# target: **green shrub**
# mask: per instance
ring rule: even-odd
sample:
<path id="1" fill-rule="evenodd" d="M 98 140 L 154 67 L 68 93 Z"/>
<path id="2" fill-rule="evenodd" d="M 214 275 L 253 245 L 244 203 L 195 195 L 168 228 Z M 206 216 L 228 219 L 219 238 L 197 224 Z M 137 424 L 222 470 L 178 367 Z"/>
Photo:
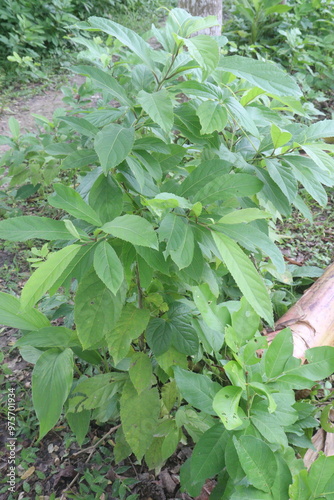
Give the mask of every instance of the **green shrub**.
<path id="1" fill-rule="evenodd" d="M 181 469 L 181 484 L 193 497 L 198 495 L 206 479 L 218 475 L 218 485 L 211 498 L 289 499 L 316 498 L 333 491 L 333 457 L 320 457 L 308 472 L 296 456 L 311 446 L 312 429 L 318 427 L 319 406 L 329 409 L 328 390 L 317 398 L 296 402 L 293 389 L 310 389 L 334 371 L 334 347 L 321 347 L 307 350 L 308 365 L 293 357 L 292 333 L 285 328 L 270 346 L 260 332 L 264 324 L 274 325 L 270 291 L 276 281 L 287 282 L 291 276 L 275 243 L 271 220 L 290 213 L 293 205 L 308 215 L 300 193 L 303 188 L 323 206 L 328 201 L 323 185 L 334 186 L 334 161 L 322 137 L 334 134 L 334 120 L 308 125 L 295 122 L 296 113 L 304 117 L 300 90 L 294 79 L 274 64 L 236 56 L 221 56 L 226 37 L 190 36 L 216 20 L 194 18 L 181 9 L 172 10 L 163 29 L 152 29 L 162 48 L 155 51 L 135 32 L 107 19 L 90 16 L 87 28 L 108 34 L 107 48 L 97 39 L 89 41 L 83 56 L 94 64 L 81 64 L 73 70 L 88 78 L 88 87 L 102 94 L 98 108 L 76 108 L 57 119 L 64 124 L 62 140 L 47 133 L 37 153 L 58 164 L 59 171 L 76 171 L 75 186 L 55 181 L 48 203 L 59 211 L 60 219 L 31 216 L 8 218 L 0 223 L 0 237 L 14 242 L 35 238 L 51 242 L 52 250 L 23 287 L 21 298 L 1 293 L 0 322 L 25 332 L 16 344 L 24 358 L 35 365 L 32 378 L 32 398 L 39 422 L 41 440 L 64 414 L 80 445 L 84 442 L 91 420 L 110 423 L 115 434 L 114 460 L 118 463 L 132 454 L 152 468 L 160 468 L 189 434 L 196 444 L 192 456 Z M 6 141 L 18 152 L 20 132 L 12 121 L 12 138 Z M 59 307 L 52 296 L 61 288 L 69 301 Z M 263 358 L 257 356 L 258 349 L 265 349 Z M 329 426 L 326 412 L 322 424 Z"/>

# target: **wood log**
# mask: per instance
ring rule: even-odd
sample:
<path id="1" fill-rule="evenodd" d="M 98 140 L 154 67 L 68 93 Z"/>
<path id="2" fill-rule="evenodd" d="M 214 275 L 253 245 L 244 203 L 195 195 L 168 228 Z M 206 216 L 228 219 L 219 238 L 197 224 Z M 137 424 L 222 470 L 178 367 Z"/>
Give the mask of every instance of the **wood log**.
<path id="1" fill-rule="evenodd" d="M 308 348 L 319 346 L 334 346 L 334 262 L 326 269 L 324 273 L 304 294 L 275 324 L 275 331 L 266 334 L 269 341 L 273 339 L 278 332 L 284 328 L 288 327 L 292 329 L 294 344 L 294 356 L 300 358 L 304 358 L 305 352 Z"/>
<path id="2" fill-rule="evenodd" d="M 319 346 L 334 346 L 334 263 L 332 263 L 323 274 L 304 294 L 275 324 L 275 331 L 265 333 L 269 341 L 273 340 L 276 334 L 284 328 L 288 327 L 292 330 L 294 345 L 294 356 L 303 359 L 308 348 Z M 305 466 L 309 468 L 313 462 L 318 456 L 321 450 L 328 456 L 334 455 L 334 433 L 327 433 L 323 429 L 319 429 L 313 437 L 312 440 L 316 450 L 308 450 L 304 457 Z"/>

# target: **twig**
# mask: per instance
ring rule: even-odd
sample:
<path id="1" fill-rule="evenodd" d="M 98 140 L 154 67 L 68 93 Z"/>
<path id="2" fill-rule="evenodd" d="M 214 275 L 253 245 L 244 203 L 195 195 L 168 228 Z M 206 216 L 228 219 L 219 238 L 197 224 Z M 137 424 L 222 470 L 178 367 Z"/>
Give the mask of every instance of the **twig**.
<path id="1" fill-rule="evenodd" d="M 72 456 L 75 457 L 81 455 L 79 454 L 90 452 L 91 449 L 94 452 L 101 442 L 102 442 L 110 435 L 118 429 L 121 425 L 122 424 L 120 424 L 116 426 L 111 428 L 106 434 L 93 445 L 84 449 L 79 451 L 79 452 L 73 454 Z"/>
<path id="2" fill-rule="evenodd" d="M 72 455 L 72 457 L 75 457 L 83 453 L 85 453 L 89 452 L 89 454 L 86 460 L 85 459 L 85 463 L 88 463 L 91 457 L 100 443 L 104 440 L 121 426 L 121 424 L 118 425 L 112 428 L 100 439 L 93 445 L 78 452 Z M 78 472 L 71 482 L 67 487 L 62 493 L 61 500 L 65 500 L 67 498 L 63 495 L 68 491 L 69 491 L 76 482 L 80 476 L 80 472 Z"/>

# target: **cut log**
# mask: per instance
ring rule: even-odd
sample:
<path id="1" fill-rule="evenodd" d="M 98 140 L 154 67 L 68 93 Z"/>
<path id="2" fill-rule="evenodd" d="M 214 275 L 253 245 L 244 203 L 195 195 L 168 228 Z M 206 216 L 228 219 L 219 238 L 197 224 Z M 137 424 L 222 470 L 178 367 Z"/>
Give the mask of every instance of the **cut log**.
<path id="1" fill-rule="evenodd" d="M 287 327 L 291 329 L 293 335 L 294 349 L 294 356 L 303 359 L 308 348 L 319 346 L 334 346 L 334 262 L 326 269 L 324 273 L 304 294 L 275 324 L 275 331 L 271 332 L 264 332 L 270 342 L 278 332 Z M 312 441 L 316 450 L 308 450 L 304 457 L 305 466 L 309 468 L 313 462 L 318 456 L 321 450 L 328 456 L 334 455 L 334 434 L 325 432 L 323 429 L 319 429 L 313 437 Z"/>
<path id="2" fill-rule="evenodd" d="M 275 331 L 268 333 L 267 337 L 269 341 L 273 339 L 278 332 L 284 328 L 288 327 L 292 330 L 294 342 L 294 356 L 303 359 L 306 349 L 317 346 L 334 346 L 334 262 L 326 269 L 324 273 L 284 315 L 279 319 L 275 325 Z"/>

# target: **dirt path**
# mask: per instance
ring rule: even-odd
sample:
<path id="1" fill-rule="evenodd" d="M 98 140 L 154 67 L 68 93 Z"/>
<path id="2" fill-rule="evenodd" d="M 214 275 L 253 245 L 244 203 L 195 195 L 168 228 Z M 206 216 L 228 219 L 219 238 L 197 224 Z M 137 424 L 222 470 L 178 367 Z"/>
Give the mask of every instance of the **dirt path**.
<path id="1" fill-rule="evenodd" d="M 51 87 L 32 97 L 25 97 L 14 99 L 6 105 L 4 111 L 0 115 L 0 135 L 10 135 L 8 124 L 9 117 L 15 117 L 20 123 L 22 132 L 25 133 L 36 130 L 35 118 L 31 114 L 38 114 L 44 116 L 49 119 L 51 119 L 55 110 L 58 108 L 69 108 L 62 100 L 64 96 L 60 89 L 55 89 Z M 85 80 L 85 78 L 80 76 L 74 76 L 69 80 L 68 85 L 81 85 Z M 8 146 L 0 145 L 0 154 L 8 149 Z"/>

